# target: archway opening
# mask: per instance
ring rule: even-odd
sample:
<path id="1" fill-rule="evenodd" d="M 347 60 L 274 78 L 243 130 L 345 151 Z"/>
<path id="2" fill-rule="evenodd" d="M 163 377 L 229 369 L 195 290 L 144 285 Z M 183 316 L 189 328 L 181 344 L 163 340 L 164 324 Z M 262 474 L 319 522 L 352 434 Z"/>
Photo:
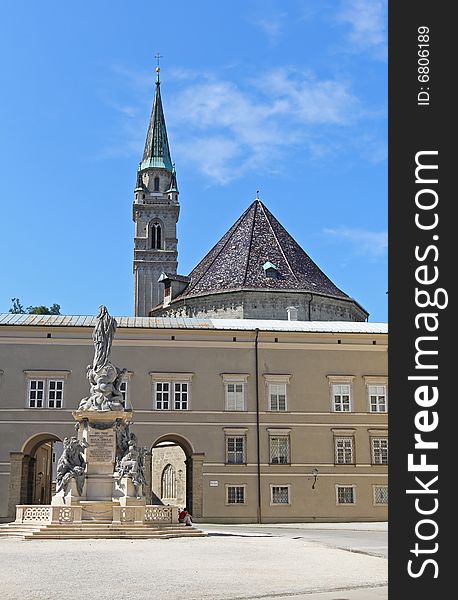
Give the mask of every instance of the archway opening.
<path id="1" fill-rule="evenodd" d="M 172 435 L 162 437 L 156 441 L 151 450 L 151 503 L 177 506 L 181 508 L 186 506 L 190 510 L 192 506 L 192 449 L 187 441 Z"/>
<path id="2" fill-rule="evenodd" d="M 21 503 L 28 504 L 36 504 L 49 505 L 55 491 L 57 468 L 57 463 L 63 451 L 63 445 L 62 440 L 53 434 L 42 433 L 34 436 L 25 443 L 23 449 L 22 471 L 23 485 L 21 485 Z"/>

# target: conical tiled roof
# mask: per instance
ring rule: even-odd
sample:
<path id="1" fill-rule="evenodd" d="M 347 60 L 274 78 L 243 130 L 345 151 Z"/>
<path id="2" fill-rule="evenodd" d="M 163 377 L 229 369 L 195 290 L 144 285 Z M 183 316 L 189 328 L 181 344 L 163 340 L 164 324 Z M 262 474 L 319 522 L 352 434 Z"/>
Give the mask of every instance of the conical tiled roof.
<path id="1" fill-rule="evenodd" d="M 145 169 L 149 167 L 157 167 L 166 169 L 172 172 L 172 164 L 169 147 L 165 119 L 162 104 L 160 89 L 159 72 L 158 73 L 155 97 L 147 134 L 144 151 L 143 159 L 139 169 Z"/>
<path id="2" fill-rule="evenodd" d="M 347 295 L 338 288 L 333 283 L 319 268 L 270 212 L 260 200 L 256 199 L 244 213 L 190 274 L 190 284 L 178 298 L 206 295 L 225 291 L 245 289 L 254 290 L 289 290 L 310 292 L 348 299 Z M 275 270 L 274 277 L 267 276 L 268 269 Z"/>

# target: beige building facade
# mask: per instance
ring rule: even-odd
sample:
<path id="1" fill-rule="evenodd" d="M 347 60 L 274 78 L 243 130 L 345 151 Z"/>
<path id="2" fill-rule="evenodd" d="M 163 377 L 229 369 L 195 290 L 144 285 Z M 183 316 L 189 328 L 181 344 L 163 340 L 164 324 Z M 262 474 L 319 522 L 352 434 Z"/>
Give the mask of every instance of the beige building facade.
<path id="1" fill-rule="evenodd" d="M 132 317 L 117 317 L 118 327 L 112 350 L 113 363 L 127 369 L 124 390 L 126 403 L 134 407 L 133 431 L 148 450 L 161 449 L 162 457 L 148 467 L 150 498 L 176 490 L 178 500 L 178 472 L 167 478 L 166 467 L 175 463 L 167 454 L 176 446 L 182 457 L 184 488 L 183 499 L 197 521 L 234 522 L 378 521 L 387 519 L 388 407 L 387 350 L 387 325 L 364 322 L 295 321 Z M 92 332 L 96 318 L 7 314 L 0 316 L 0 519 L 12 520 L 16 503 L 47 504 L 52 487 L 53 465 L 60 440 L 75 433 L 72 413 L 88 392 L 85 368 L 92 358 Z"/>

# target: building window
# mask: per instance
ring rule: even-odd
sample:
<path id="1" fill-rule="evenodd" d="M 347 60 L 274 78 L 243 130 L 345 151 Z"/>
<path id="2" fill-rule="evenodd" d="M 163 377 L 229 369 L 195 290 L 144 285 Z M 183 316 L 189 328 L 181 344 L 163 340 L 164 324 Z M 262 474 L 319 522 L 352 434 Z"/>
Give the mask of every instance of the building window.
<path id="1" fill-rule="evenodd" d="M 336 500 L 337 504 L 344 505 L 352 505 L 356 503 L 355 486 L 344 486 L 336 485 Z"/>
<path id="2" fill-rule="evenodd" d="M 156 397 L 155 402 L 157 410 L 168 410 L 170 407 L 170 382 L 155 382 L 156 389 L 155 393 Z"/>
<path id="3" fill-rule="evenodd" d="M 230 411 L 246 411 L 246 385 L 249 374 L 237 374 L 231 373 L 227 374 L 223 373 L 221 374 L 223 381 L 225 393 L 225 410 Z"/>
<path id="4" fill-rule="evenodd" d="M 283 486 L 271 485 L 271 505 L 290 505 L 290 486 L 288 485 Z"/>
<path id="5" fill-rule="evenodd" d="M 388 486 L 384 485 L 378 486 L 377 485 L 373 487 L 374 495 L 374 505 L 388 505 Z"/>
<path id="6" fill-rule="evenodd" d="M 387 413 L 387 402 L 386 385 L 368 385 L 368 391 L 370 411 L 371 412 Z"/>
<path id="7" fill-rule="evenodd" d="M 154 179 L 154 191 L 157 192 L 159 191 L 160 185 L 160 181 L 159 177 L 156 176 Z"/>
<path id="8" fill-rule="evenodd" d="M 153 390 L 154 398 L 153 405 L 155 410 L 188 410 L 190 406 L 191 390 L 191 379 L 193 374 L 187 373 L 156 373 L 150 372 L 153 382 Z"/>
<path id="9" fill-rule="evenodd" d="M 227 494 L 227 504 L 245 504 L 246 499 L 245 496 L 245 486 L 226 486 Z"/>
<path id="10" fill-rule="evenodd" d="M 335 464 L 351 464 L 354 462 L 353 457 L 353 437 L 335 437 Z"/>
<path id="11" fill-rule="evenodd" d="M 245 450 L 246 440 L 245 436 L 226 436 L 226 464 L 245 464 Z"/>
<path id="12" fill-rule="evenodd" d="M 166 499 L 176 498 L 176 475 L 174 467 L 169 463 L 164 469 L 162 474 L 161 481 L 161 498 L 168 498 Z"/>
<path id="13" fill-rule="evenodd" d="M 44 404 L 44 398 L 45 380 L 29 380 L 29 400 L 28 404 L 30 408 L 43 408 Z"/>
<path id="14" fill-rule="evenodd" d="M 30 379 L 28 389 L 28 404 L 29 408 L 43 408 L 58 409 L 63 407 L 64 380 L 48 379 Z"/>
<path id="15" fill-rule="evenodd" d="M 234 382 L 235 383 L 226 383 L 226 410 L 233 411 L 241 411 L 245 410 L 244 393 L 244 383 L 242 382 L 238 383 Z"/>
<path id="16" fill-rule="evenodd" d="M 270 447 L 270 464 L 290 464 L 290 440 L 289 435 L 269 435 Z"/>
<path id="17" fill-rule="evenodd" d="M 154 249 L 161 249 L 162 245 L 162 236 L 161 225 L 158 223 L 153 223 L 151 227 L 151 248 Z"/>
<path id="18" fill-rule="evenodd" d="M 351 412 L 351 388 L 350 384 L 332 384 L 332 388 L 333 410 L 336 412 Z"/>
<path id="19" fill-rule="evenodd" d="M 175 410 L 188 410 L 188 382 L 174 382 L 174 406 Z"/>
<path id="20" fill-rule="evenodd" d="M 124 380 L 124 381 L 121 382 L 119 389 L 122 395 L 123 401 L 123 403 L 126 407 L 126 403 L 128 399 L 128 382 Z"/>
<path id="21" fill-rule="evenodd" d="M 372 452 L 372 460 L 373 464 L 388 464 L 388 438 L 371 438 Z"/>
<path id="22" fill-rule="evenodd" d="M 62 408 L 63 398 L 64 380 L 48 380 L 48 408 Z"/>
<path id="23" fill-rule="evenodd" d="M 286 383 L 268 383 L 269 406 L 270 411 L 286 411 Z"/>

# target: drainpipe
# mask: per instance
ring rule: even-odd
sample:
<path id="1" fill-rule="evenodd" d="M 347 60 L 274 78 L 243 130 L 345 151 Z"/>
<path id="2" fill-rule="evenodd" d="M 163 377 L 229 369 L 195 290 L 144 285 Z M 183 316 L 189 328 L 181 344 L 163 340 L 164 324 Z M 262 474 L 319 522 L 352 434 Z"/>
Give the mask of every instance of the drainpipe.
<path id="1" fill-rule="evenodd" d="M 314 294 L 310 293 L 310 298 L 308 304 L 308 319 L 310 322 L 311 318 L 311 305 L 313 297 L 313 295 Z"/>
<path id="2" fill-rule="evenodd" d="M 255 378 L 256 400 L 256 436 L 257 458 L 257 523 L 262 523 L 261 493 L 261 474 L 260 451 L 260 418 L 259 395 L 259 363 L 258 348 L 259 328 L 256 328 L 255 347 Z"/>

